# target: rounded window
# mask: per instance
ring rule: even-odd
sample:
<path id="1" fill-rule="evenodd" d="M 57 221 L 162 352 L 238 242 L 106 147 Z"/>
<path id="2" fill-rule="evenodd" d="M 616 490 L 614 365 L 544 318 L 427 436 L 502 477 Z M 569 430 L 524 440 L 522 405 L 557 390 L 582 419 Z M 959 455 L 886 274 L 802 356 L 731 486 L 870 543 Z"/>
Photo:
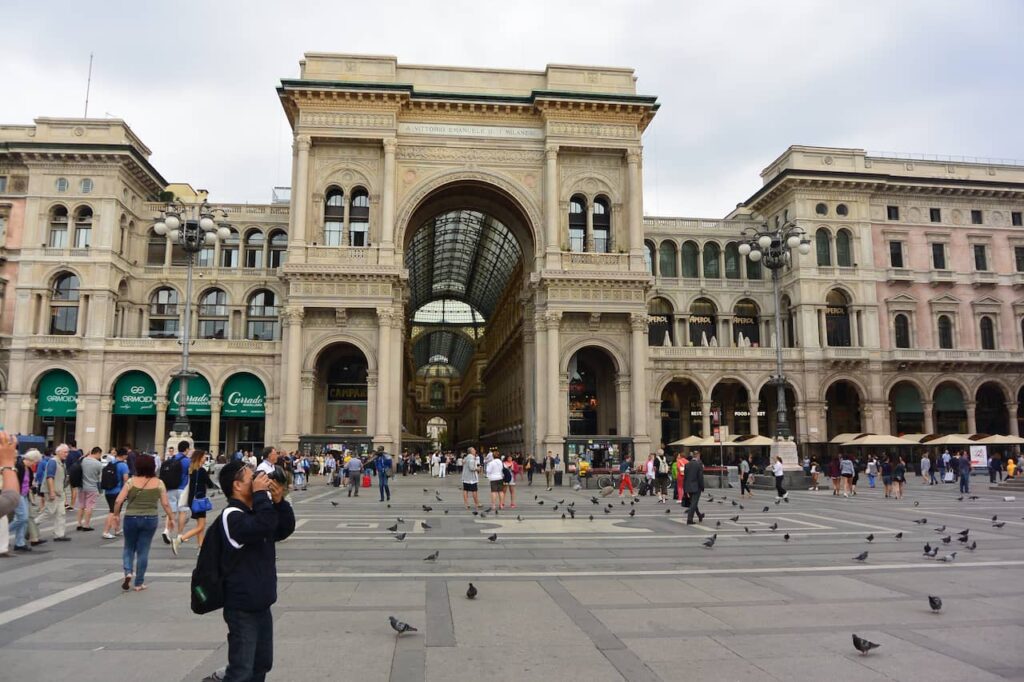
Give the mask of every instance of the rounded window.
<path id="1" fill-rule="evenodd" d="M 820 216 L 824 216 L 828 214 L 828 206 L 824 203 L 818 203 L 815 208 L 816 214 Z"/>
<path id="2" fill-rule="evenodd" d="M 80 181 L 80 191 L 84 194 L 88 194 L 92 192 L 94 186 L 92 178 L 85 178 Z"/>
<path id="3" fill-rule="evenodd" d="M 847 204 L 838 204 L 836 207 L 836 211 L 837 215 L 842 216 L 847 216 L 849 211 Z"/>
<path id="4" fill-rule="evenodd" d="M 56 187 L 56 191 L 62 193 L 67 191 L 69 186 L 69 181 L 65 178 L 58 178 L 55 183 Z"/>

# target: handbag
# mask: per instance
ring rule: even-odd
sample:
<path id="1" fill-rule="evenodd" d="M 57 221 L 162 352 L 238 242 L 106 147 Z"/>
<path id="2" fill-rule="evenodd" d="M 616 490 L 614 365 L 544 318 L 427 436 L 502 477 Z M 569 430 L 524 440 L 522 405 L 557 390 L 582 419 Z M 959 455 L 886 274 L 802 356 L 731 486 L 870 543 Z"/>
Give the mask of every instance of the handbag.
<path id="1" fill-rule="evenodd" d="M 211 511 L 213 507 L 211 500 L 205 496 L 201 498 L 194 498 L 194 499 L 191 505 L 191 509 L 192 513 L 202 513 Z"/>
<path id="2" fill-rule="evenodd" d="M 954 474 L 952 471 L 948 471 L 944 474 L 943 478 L 944 482 L 952 482 L 954 479 Z"/>

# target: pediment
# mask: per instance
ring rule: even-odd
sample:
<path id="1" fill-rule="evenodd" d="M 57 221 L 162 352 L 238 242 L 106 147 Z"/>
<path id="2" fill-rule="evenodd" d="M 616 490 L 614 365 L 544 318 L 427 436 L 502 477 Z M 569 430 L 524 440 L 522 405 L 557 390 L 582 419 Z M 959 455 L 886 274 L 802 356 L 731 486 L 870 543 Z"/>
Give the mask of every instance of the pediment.
<path id="1" fill-rule="evenodd" d="M 986 296 L 982 298 L 972 301 L 972 306 L 979 307 L 1001 307 L 1003 303 L 1002 301 L 991 296 Z"/>
<path id="2" fill-rule="evenodd" d="M 930 305 L 959 305 L 960 300 L 950 294 L 946 294 L 929 300 Z"/>

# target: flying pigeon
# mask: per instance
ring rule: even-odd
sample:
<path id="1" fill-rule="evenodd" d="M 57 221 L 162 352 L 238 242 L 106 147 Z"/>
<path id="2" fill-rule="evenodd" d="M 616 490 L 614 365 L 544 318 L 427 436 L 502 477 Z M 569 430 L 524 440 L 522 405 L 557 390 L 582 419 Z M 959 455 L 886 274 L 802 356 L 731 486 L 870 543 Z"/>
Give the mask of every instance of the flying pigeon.
<path id="1" fill-rule="evenodd" d="M 405 539 L 407 534 L 404 532 L 402 533 L 398 533 L 395 537 L 396 540 L 401 542 Z"/>
<path id="2" fill-rule="evenodd" d="M 430 562 L 436 561 L 439 555 L 439 551 L 436 551 L 424 558 L 424 561 L 432 561 Z"/>
<path id="3" fill-rule="evenodd" d="M 428 530 L 432 528 L 430 525 L 425 522 L 421 522 L 421 528 L 425 530 Z"/>
<path id="4" fill-rule="evenodd" d="M 493 543 L 497 541 L 498 537 L 496 533 L 495 533 L 487 537 L 487 540 Z"/>
<path id="5" fill-rule="evenodd" d="M 949 554 L 942 557 L 939 561 L 950 563 L 954 561 L 958 552 L 953 552 Z"/>
<path id="6" fill-rule="evenodd" d="M 940 597 L 936 596 L 929 595 L 928 598 L 929 605 L 933 612 L 939 612 L 942 607 L 942 601 Z"/>
<path id="7" fill-rule="evenodd" d="M 863 562 L 867 559 L 869 554 L 868 551 L 865 551 L 852 559 L 854 560 L 862 562 Z"/>
<path id="8" fill-rule="evenodd" d="M 398 528 L 398 524 L 395 524 L 391 526 L 386 529 L 390 532 L 396 532 Z"/>
<path id="9" fill-rule="evenodd" d="M 865 537 L 866 541 L 870 543 L 873 542 L 874 538 L 874 537 L 873 533 Z"/>
<path id="10" fill-rule="evenodd" d="M 903 536 L 903 532 L 899 532 L 893 537 L 897 540 L 902 540 Z"/>
<path id="11" fill-rule="evenodd" d="M 475 598 L 478 594 L 477 588 L 470 582 L 466 594 L 467 598 L 471 600 Z"/>
<path id="12" fill-rule="evenodd" d="M 707 548 L 712 548 L 716 541 L 717 537 L 717 533 L 716 533 L 704 541 L 703 546 Z"/>
<path id="13" fill-rule="evenodd" d="M 854 647 L 863 655 L 868 653 L 871 649 L 879 647 L 881 645 L 869 641 L 853 633 L 852 638 Z"/>
<path id="14" fill-rule="evenodd" d="M 397 619 L 393 616 L 389 616 L 390 626 L 400 635 L 409 632 L 417 632 L 418 630 L 414 627 Z"/>

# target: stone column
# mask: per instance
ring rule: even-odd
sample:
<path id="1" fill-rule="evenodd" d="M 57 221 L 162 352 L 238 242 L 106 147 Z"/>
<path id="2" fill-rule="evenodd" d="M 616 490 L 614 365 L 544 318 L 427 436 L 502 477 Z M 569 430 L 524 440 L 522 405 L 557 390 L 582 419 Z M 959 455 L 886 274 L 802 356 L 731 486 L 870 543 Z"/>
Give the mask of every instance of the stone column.
<path id="1" fill-rule="evenodd" d="M 522 325 L 523 348 L 522 352 L 523 376 L 522 394 L 524 400 L 522 420 L 523 426 L 522 440 L 527 454 L 540 455 L 536 450 L 538 440 L 537 436 L 536 423 L 537 416 L 535 379 L 536 373 L 536 333 L 530 317 L 524 315 Z"/>
<path id="2" fill-rule="evenodd" d="M 758 400 L 750 400 L 748 403 L 750 411 L 750 435 L 759 435 L 759 421 L 758 414 L 760 405 Z"/>
<path id="3" fill-rule="evenodd" d="M 595 252 L 595 241 L 593 231 L 593 204 L 585 206 L 586 214 L 584 251 L 589 252 Z"/>
<path id="4" fill-rule="evenodd" d="M 16 299 L 14 328 L 13 331 L 15 337 L 25 337 L 29 336 L 34 332 L 33 327 L 33 314 L 36 310 L 33 301 L 32 295 L 27 291 L 18 291 Z"/>
<path id="5" fill-rule="evenodd" d="M 115 444 L 111 442 L 111 429 L 112 419 L 113 399 L 109 397 L 101 397 L 99 400 L 99 411 L 97 427 L 97 431 L 95 434 L 95 440 L 106 451 Z"/>
<path id="6" fill-rule="evenodd" d="M 824 348 L 828 347 L 826 315 L 824 308 L 817 309 L 818 325 L 819 348 Z"/>
<path id="7" fill-rule="evenodd" d="M 628 172 L 627 177 L 628 191 L 628 206 L 629 246 L 631 255 L 637 255 L 642 257 L 643 251 L 642 181 L 640 168 L 641 156 L 639 150 L 631 150 L 626 153 Z"/>
<path id="8" fill-rule="evenodd" d="M 631 380 L 627 378 L 617 378 L 615 381 L 617 413 L 617 433 L 621 435 L 626 433 L 626 429 L 630 423 L 630 415 L 629 408 L 631 384 Z"/>
<path id="9" fill-rule="evenodd" d="M 375 431 L 378 394 L 378 373 L 374 370 L 367 371 L 367 420 L 365 426 L 365 433 L 372 437 Z"/>
<path id="10" fill-rule="evenodd" d="M 545 314 L 547 326 L 547 345 L 546 382 L 547 403 L 546 407 L 547 417 L 547 431 L 549 448 L 553 442 L 560 442 L 564 426 L 559 423 L 559 416 L 562 411 L 559 403 L 560 373 L 560 321 L 562 313 L 557 311 L 550 311 Z"/>
<path id="11" fill-rule="evenodd" d="M 165 396 L 159 394 L 155 400 L 156 410 L 156 419 L 154 433 L 154 448 L 162 457 L 167 438 L 166 417 L 169 404 Z"/>
<path id="12" fill-rule="evenodd" d="M 1016 436 L 1020 436 L 1019 429 L 1018 419 L 1017 417 L 1019 406 L 1019 402 L 1007 402 L 1006 406 L 1008 413 L 1009 435 Z"/>
<path id="13" fill-rule="evenodd" d="M 300 384 L 303 350 L 302 330 L 304 315 L 304 308 L 300 306 L 286 306 L 283 317 L 287 330 L 283 352 L 286 359 L 284 382 L 285 387 L 284 406 L 284 426 L 281 445 L 287 449 L 296 449 L 300 432 Z"/>
<path id="14" fill-rule="evenodd" d="M 632 403 L 631 407 L 632 427 L 632 435 L 635 447 L 638 451 L 641 445 L 646 446 L 650 444 L 647 420 L 647 396 L 646 369 L 648 354 L 648 316 L 644 313 L 632 313 L 630 317 L 631 337 L 631 358 L 630 363 Z"/>
<path id="15" fill-rule="evenodd" d="M 545 456 L 547 451 L 543 451 L 543 442 L 548 432 L 547 425 L 549 412 L 548 407 L 547 385 L 549 381 L 547 371 L 547 349 L 548 341 L 546 320 L 543 315 L 535 315 L 534 324 L 536 331 L 535 357 L 536 367 L 532 384 L 534 391 L 534 398 L 536 406 L 535 415 L 535 432 L 536 446 L 541 449 L 540 455 Z"/>
<path id="16" fill-rule="evenodd" d="M 314 391 L 316 383 L 316 376 L 314 371 L 302 371 L 300 378 L 300 410 L 299 433 L 312 433 L 314 430 L 313 423 L 314 401 Z"/>
<path id="17" fill-rule="evenodd" d="M 220 426 L 222 402 L 219 396 L 210 396 L 211 419 L 210 424 L 210 456 L 215 460 L 220 453 L 219 446 L 221 431 Z"/>
<path id="18" fill-rule="evenodd" d="M 545 151 L 544 196 L 544 205 L 546 229 L 546 252 L 561 251 L 560 243 L 558 205 L 558 193 L 559 185 L 557 160 L 558 156 L 558 145 L 548 145 Z"/>
<path id="19" fill-rule="evenodd" d="M 378 347 L 377 351 L 378 363 L 378 388 L 377 393 L 376 426 L 374 438 L 374 445 L 384 445 L 389 448 L 393 442 L 393 434 L 389 433 L 390 413 L 394 408 L 391 392 L 392 387 L 391 374 L 391 335 L 394 312 L 389 308 L 381 307 L 376 309 L 378 320 Z"/>
<path id="20" fill-rule="evenodd" d="M 933 410 L 934 406 L 934 401 L 927 401 L 923 400 L 922 405 L 924 412 L 924 424 L 923 428 L 925 433 L 935 433 L 934 420 L 934 414 Z"/>
<path id="21" fill-rule="evenodd" d="M 309 153 L 311 145 L 309 135 L 295 135 L 294 148 L 296 152 L 296 159 L 295 186 L 292 193 L 292 203 L 290 235 L 293 243 L 300 246 L 304 246 L 306 242 L 306 230 L 308 197 Z"/>
<path id="22" fill-rule="evenodd" d="M 394 448 L 399 450 L 402 431 L 402 413 L 405 396 L 403 381 L 403 367 L 402 356 L 404 337 L 404 319 L 400 311 L 393 314 L 391 340 L 391 348 L 389 358 L 391 364 L 389 377 L 392 405 L 389 424 L 391 434 L 394 439 Z"/>
<path id="23" fill-rule="evenodd" d="M 965 407 L 967 419 L 967 434 L 973 434 L 977 432 L 976 417 L 976 401 L 965 401 Z"/>
<path id="24" fill-rule="evenodd" d="M 394 250 L 395 192 L 395 162 L 397 142 L 394 138 L 388 138 L 383 141 L 384 152 L 383 185 L 381 205 L 381 247 L 386 250 Z"/>
<path id="25" fill-rule="evenodd" d="M 702 420 L 702 436 L 706 438 L 713 435 L 711 428 L 711 419 L 712 401 L 708 400 L 702 400 L 701 404 Z"/>

